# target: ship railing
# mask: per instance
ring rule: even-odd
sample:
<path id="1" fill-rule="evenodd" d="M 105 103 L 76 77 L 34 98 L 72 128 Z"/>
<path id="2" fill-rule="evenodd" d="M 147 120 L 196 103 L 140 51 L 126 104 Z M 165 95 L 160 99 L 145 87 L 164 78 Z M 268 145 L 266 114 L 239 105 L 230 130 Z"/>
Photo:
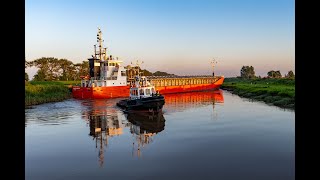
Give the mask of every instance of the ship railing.
<path id="1" fill-rule="evenodd" d="M 153 79 L 168 78 L 204 78 L 213 77 L 213 76 L 212 75 L 186 75 L 184 76 L 145 76 L 149 79 Z M 214 76 L 214 77 L 216 77 L 218 76 Z"/>
<path id="2" fill-rule="evenodd" d="M 111 76 L 113 77 L 102 78 L 100 79 L 100 77 L 91 77 L 91 80 L 113 80 L 117 80 L 117 76 Z"/>

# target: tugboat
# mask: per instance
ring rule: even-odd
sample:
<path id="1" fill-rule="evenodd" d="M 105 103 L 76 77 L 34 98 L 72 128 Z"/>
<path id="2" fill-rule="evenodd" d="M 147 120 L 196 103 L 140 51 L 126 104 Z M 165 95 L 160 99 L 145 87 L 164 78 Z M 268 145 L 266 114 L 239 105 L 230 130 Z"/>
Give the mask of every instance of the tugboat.
<path id="1" fill-rule="evenodd" d="M 120 100 L 116 105 L 128 111 L 143 110 L 147 110 L 150 112 L 157 112 L 161 111 L 164 104 L 165 104 L 165 100 L 164 96 L 159 93 L 158 91 L 156 92 L 154 85 L 153 85 L 149 82 L 145 76 L 141 76 L 137 75 L 139 76 L 135 76 L 135 81 L 133 85 L 130 88 L 129 98 L 127 99 Z"/>

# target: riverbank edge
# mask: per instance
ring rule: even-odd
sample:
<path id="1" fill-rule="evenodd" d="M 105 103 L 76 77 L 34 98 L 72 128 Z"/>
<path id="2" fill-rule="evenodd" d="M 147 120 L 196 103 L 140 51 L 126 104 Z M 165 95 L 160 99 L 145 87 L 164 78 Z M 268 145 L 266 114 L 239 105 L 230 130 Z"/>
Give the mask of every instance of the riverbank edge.
<path id="1" fill-rule="evenodd" d="M 231 85 L 226 83 L 226 84 L 221 85 L 220 89 L 225 90 L 232 93 L 237 95 L 240 97 L 248 98 L 249 99 L 266 103 L 266 104 L 276 106 L 280 108 L 292 110 L 295 110 L 295 106 L 294 99 L 288 101 L 288 97 L 280 96 L 275 96 L 271 94 L 267 93 L 255 92 L 248 91 L 245 89 L 240 88 L 235 85 Z M 293 104 L 292 102 L 293 100 Z"/>
<path id="2" fill-rule="evenodd" d="M 43 93 L 45 92 L 38 93 L 36 96 L 35 94 L 31 96 L 26 93 L 25 94 L 25 109 L 30 109 L 33 107 L 31 106 L 37 105 L 54 102 L 60 102 L 69 99 L 73 98 L 72 93 L 72 86 L 70 85 L 61 85 L 63 86 L 59 86 L 63 89 L 55 92 L 51 92 Z M 46 89 L 45 87 L 44 89 Z"/>
<path id="3" fill-rule="evenodd" d="M 292 99 L 288 101 L 288 97 L 279 96 L 275 96 L 267 93 L 255 92 L 246 91 L 245 89 L 242 89 L 233 84 L 225 83 L 221 85 L 220 89 L 225 90 L 241 97 L 247 98 L 253 100 L 265 102 L 267 104 L 276 106 L 282 108 L 286 109 L 295 110 L 295 104 L 293 99 L 292 101 Z M 72 93 L 72 86 L 68 85 L 70 86 L 64 86 L 69 89 L 63 93 L 58 94 L 53 98 L 52 96 L 47 98 L 43 98 L 39 100 L 31 102 L 30 104 L 30 100 L 27 101 L 27 97 L 25 97 L 25 109 L 32 108 L 33 105 L 37 105 L 47 103 L 54 102 L 58 102 L 69 99 L 73 98 Z"/>

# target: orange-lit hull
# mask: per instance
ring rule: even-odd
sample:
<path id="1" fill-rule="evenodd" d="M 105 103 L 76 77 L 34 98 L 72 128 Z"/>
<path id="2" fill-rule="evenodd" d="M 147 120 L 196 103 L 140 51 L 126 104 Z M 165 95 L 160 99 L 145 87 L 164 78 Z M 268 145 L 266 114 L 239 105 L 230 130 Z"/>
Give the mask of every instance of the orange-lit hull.
<path id="1" fill-rule="evenodd" d="M 188 85 L 174 86 L 170 86 L 156 87 L 156 88 L 160 93 L 161 94 L 177 93 L 186 92 L 203 91 L 210 90 L 219 89 L 221 85 L 211 84 L 199 84 L 197 85 Z"/>
<path id="2" fill-rule="evenodd" d="M 223 84 L 224 80 L 224 79 L 222 76 L 219 80 L 212 84 L 199 84 L 189 85 L 171 86 L 164 86 L 156 87 L 156 88 L 160 93 L 161 94 L 177 93 L 186 92 L 202 91 L 213 90 L 219 89 L 222 84 Z"/>
<path id="3" fill-rule="evenodd" d="M 166 102 L 165 106 L 164 107 L 164 111 L 167 113 L 175 112 L 179 111 L 183 111 L 190 108 L 198 108 L 202 106 L 212 105 L 213 109 L 217 103 L 222 104 L 224 103 L 224 100 L 223 91 L 219 89 L 220 90 L 195 92 L 179 93 L 172 93 L 164 95 Z"/>
<path id="4" fill-rule="evenodd" d="M 123 97 L 129 97 L 130 87 L 131 86 L 124 86 L 102 87 L 83 87 L 76 86 L 72 87 L 72 93 L 74 98 L 81 99 L 91 99 L 89 98 L 98 99 L 116 98 Z M 169 86 L 162 86 L 156 87 L 156 91 L 157 90 L 162 94 L 178 93 L 187 92 L 203 91 L 214 90 L 219 89 L 222 84 L 223 84 L 224 79 L 223 77 L 219 79 L 219 80 L 212 84 L 195 84 L 191 85 Z"/>
<path id="5" fill-rule="evenodd" d="M 211 102 L 224 103 L 224 100 L 223 91 L 219 89 L 220 90 L 209 91 L 205 91 L 198 93 L 191 92 L 185 93 L 181 93 L 173 94 L 175 93 L 165 95 L 166 105 L 176 104 L 183 103 L 181 104 L 192 103 L 196 103 Z"/>
<path id="6" fill-rule="evenodd" d="M 123 86 L 103 87 L 82 87 L 74 86 L 72 89 L 72 93 L 74 98 L 81 99 L 91 99 L 89 98 L 96 99 L 104 99 L 111 98 L 128 97 L 129 95 L 129 91 L 130 87 L 128 86 Z"/>

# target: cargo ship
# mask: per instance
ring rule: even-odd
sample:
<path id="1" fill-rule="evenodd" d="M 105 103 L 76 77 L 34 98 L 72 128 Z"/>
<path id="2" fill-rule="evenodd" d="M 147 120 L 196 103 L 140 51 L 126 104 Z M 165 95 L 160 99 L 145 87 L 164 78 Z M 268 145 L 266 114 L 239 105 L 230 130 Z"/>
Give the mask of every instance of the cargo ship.
<path id="1" fill-rule="evenodd" d="M 138 63 L 133 69 L 129 66 L 122 66 L 123 61 L 119 60 L 119 58 L 107 54 L 107 48 L 103 48 L 103 41 L 101 29 L 98 27 L 97 39 L 97 43 L 94 47 L 94 55 L 90 58 L 88 58 L 89 64 L 89 75 L 81 77 L 81 81 L 80 85 L 74 86 L 72 88 L 72 94 L 74 98 L 81 99 L 103 99 L 110 98 L 129 97 L 130 88 L 134 83 L 134 77 L 140 74 L 139 70 L 140 68 Z M 213 71 L 213 75 L 203 76 L 147 76 L 151 84 L 155 85 L 156 90 L 163 94 L 187 92 L 199 91 L 214 90 L 219 89 L 224 81 L 224 76 L 215 76 Z"/>

